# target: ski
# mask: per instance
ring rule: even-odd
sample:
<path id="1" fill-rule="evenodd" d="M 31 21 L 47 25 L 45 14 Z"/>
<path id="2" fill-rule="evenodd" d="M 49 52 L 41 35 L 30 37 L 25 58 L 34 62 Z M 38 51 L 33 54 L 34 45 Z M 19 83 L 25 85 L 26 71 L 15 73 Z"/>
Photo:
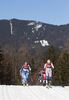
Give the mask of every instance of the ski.
<path id="1" fill-rule="evenodd" d="M 46 86 L 47 89 L 49 89 L 49 86 Z"/>

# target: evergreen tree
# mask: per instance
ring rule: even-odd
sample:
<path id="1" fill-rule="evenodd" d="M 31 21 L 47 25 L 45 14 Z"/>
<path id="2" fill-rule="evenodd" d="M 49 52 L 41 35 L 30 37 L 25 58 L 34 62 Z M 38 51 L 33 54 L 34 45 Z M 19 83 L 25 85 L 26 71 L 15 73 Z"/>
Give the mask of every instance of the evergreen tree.
<path id="1" fill-rule="evenodd" d="M 69 54 L 66 50 L 63 55 L 63 56 L 62 60 L 63 58 L 61 69 L 61 74 L 62 84 L 65 85 L 69 85 Z"/>
<path id="2" fill-rule="evenodd" d="M 44 55 L 44 60 L 43 58 L 45 64 L 48 58 L 49 59 L 53 62 L 54 65 L 56 60 L 57 60 L 58 54 L 57 54 L 55 49 L 53 45 L 50 45 L 50 46 L 46 51 Z"/>
<path id="3" fill-rule="evenodd" d="M 60 55 L 56 63 L 55 68 L 55 84 L 58 85 L 69 85 L 69 54 L 66 50 L 62 55 L 63 56 Z"/>
<path id="4" fill-rule="evenodd" d="M 62 85 L 61 72 L 61 68 L 63 64 L 62 61 L 62 57 L 61 59 L 60 55 L 56 62 L 55 67 L 54 74 L 55 72 L 54 81 L 54 85 Z"/>
<path id="5" fill-rule="evenodd" d="M 1 44 L 0 46 L 0 84 L 4 84 L 4 71 L 3 60 L 4 60 L 2 51 Z"/>

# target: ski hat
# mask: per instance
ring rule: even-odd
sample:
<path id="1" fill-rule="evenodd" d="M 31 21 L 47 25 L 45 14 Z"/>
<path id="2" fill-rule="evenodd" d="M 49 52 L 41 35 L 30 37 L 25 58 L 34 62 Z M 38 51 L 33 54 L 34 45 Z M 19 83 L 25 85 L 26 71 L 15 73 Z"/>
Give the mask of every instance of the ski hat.
<path id="1" fill-rule="evenodd" d="M 52 62 L 48 59 L 47 62 L 48 63 Z"/>
<path id="2" fill-rule="evenodd" d="M 26 60 L 24 63 L 25 64 L 27 64 Z"/>

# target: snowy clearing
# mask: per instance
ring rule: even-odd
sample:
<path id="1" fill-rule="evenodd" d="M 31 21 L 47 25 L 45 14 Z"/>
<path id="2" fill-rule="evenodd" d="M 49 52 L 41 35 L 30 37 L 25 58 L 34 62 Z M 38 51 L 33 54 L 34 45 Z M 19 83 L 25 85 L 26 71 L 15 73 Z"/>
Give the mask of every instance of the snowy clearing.
<path id="1" fill-rule="evenodd" d="M 33 25 L 35 25 L 35 22 L 30 22 L 28 25 L 28 26 Z"/>
<path id="2" fill-rule="evenodd" d="M 33 28 L 37 29 L 35 30 L 38 31 L 38 29 L 42 27 L 42 24 L 35 24 L 37 25 Z"/>
<path id="3" fill-rule="evenodd" d="M 45 46 L 49 46 L 48 41 L 44 40 L 40 40 L 41 45 L 45 47 Z"/>
<path id="4" fill-rule="evenodd" d="M 44 40 L 39 40 L 41 41 L 34 41 L 34 43 L 39 43 L 40 42 L 43 47 L 48 46 L 49 46 L 49 45 L 48 41 Z"/>
<path id="5" fill-rule="evenodd" d="M 69 100 L 69 87 L 68 86 L 66 87 L 61 87 L 55 86 L 57 87 L 53 86 L 51 90 L 51 88 L 47 89 L 46 87 L 42 86 L 31 86 L 27 87 L 11 85 L 9 86 L 10 85 L 5 86 L 7 85 L 0 85 L 0 100 Z"/>

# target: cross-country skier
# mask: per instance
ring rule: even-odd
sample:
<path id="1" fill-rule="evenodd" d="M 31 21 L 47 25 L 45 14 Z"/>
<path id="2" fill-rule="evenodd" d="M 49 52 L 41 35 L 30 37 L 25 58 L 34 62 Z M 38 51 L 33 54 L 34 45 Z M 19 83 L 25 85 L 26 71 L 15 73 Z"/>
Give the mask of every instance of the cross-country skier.
<path id="1" fill-rule="evenodd" d="M 46 78 L 47 76 L 46 82 L 46 86 L 48 89 L 48 78 L 49 80 L 49 87 L 51 87 L 51 82 L 52 72 L 52 68 L 54 71 L 54 67 L 50 60 L 48 59 L 46 64 L 44 64 L 44 69 L 46 69 Z"/>
<path id="2" fill-rule="evenodd" d="M 42 69 L 38 74 L 38 78 L 40 81 L 40 86 L 42 83 L 43 80 L 43 85 L 45 85 L 46 76 L 45 69 Z"/>
<path id="3" fill-rule="evenodd" d="M 43 69 L 42 76 L 43 74 L 43 86 L 45 86 L 45 80 L 47 79 L 46 74 L 46 69 Z"/>
<path id="4" fill-rule="evenodd" d="M 25 86 L 25 80 L 26 82 L 27 87 L 28 85 L 28 81 L 29 69 L 31 72 L 31 69 L 29 65 L 28 66 L 27 62 L 25 62 L 20 71 L 20 74 L 22 78 L 22 85 Z"/>
<path id="5" fill-rule="evenodd" d="M 42 77 L 43 79 L 42 74 L 42 69 L 38 74 L 38 79 L 40 82 L 40 86 L 42 83 Z"/>

